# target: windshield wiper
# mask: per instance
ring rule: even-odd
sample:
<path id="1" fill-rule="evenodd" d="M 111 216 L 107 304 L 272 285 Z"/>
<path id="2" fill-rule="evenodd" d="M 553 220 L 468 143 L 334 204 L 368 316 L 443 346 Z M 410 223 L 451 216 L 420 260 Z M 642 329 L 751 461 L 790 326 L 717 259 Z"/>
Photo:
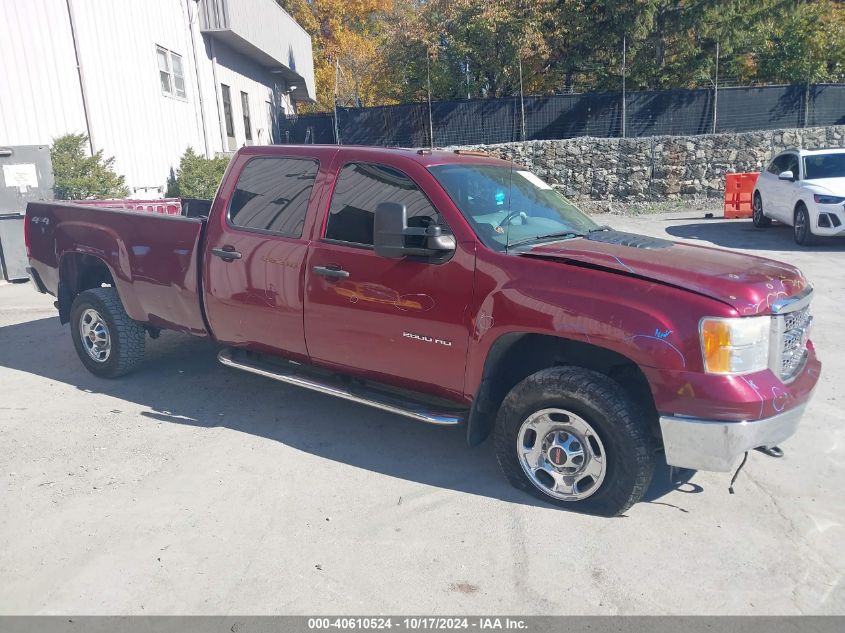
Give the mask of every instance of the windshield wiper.
<path id="1" fill-rule="evenodd" d="M 508 248 L 542 240 L 557 238 L 571 238 L 569 239 L 584 237 L 584 234 L 572 231 L 564 231 L 566 232 L 561 232 L 546 234 L 518 240 L 507 245 Z"/>
<path id="2" fill-rule="evenodd" d="M 612 230 L 610 226 L 606 225 L 601 225 L 597 227 L 589 230 L 588 233 L 592 234 L 592 233 L 604 231 Z"/>

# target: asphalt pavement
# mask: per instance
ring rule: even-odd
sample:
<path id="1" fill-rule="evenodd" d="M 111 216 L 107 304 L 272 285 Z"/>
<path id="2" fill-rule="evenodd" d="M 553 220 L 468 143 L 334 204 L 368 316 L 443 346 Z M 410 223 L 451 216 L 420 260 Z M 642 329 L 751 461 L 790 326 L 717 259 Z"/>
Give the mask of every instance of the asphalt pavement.
<path id="1" fill-rule="evenodd" d="M 216 363 L 216 345 L 173 333 L 149 342 L 146 361 L 136 373 L 118 380 L 100 380 L 83 369 L 48 297 L 37 294 L 28 284 L 0 284 L 0 613 L 5 614 L 710 614 L 845 614 L 845 423 L 840 407 L 845 401 L 845 354 L 841 348 L 845 294 L 845 240 L 806 249 L 796 247 L 786 226 L 756 231 L 749 221 L 711 220 L 698 213 L 641 217 L 600 216 L 598 220 L 619 229 L 751 252 L 798 265 L 816 287 L 814 339 L 824 366 L 821 381 L 799 433 L 785 444 L 782 460 L 753 453 L 730 496 L 728 473 L 688 473 L 675 482 L 662 464 L 644 501 L 617 519 L 604 519 L 558 510 L 512 489 L 500 474 L 490 442 L 468 450 L 462 429 L 438 428 L 226 368 Z"/>

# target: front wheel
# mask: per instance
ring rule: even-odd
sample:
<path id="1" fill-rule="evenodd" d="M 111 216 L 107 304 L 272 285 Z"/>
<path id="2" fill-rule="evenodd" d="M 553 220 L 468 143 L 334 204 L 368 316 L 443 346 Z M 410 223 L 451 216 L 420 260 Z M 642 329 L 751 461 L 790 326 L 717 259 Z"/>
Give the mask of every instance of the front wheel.
<path id="1" fill-rule="evenodd" d="M 500 466 L 512 485 L 559 507 L 597 515 L 614 516 L 622 513 L 642 498 L 650 483 L 654 467 L 654 448 L 644 414 L 617 383 L 601 373 L 575 367 L 557 367 L 541 371 L 523 380 L 506 397 L 499 412 L 495 432 L 496 451 Z"/>
<path id="2" fill-rule="evenodd" d="M 146 329 L 142 324 L 131 319 L 126 313 L 115 288 L 103 287 L 85 291 L 76 296 L 72 305 L 70 322 L 72 339 L 79 358 L 90 372 L 100 377 L 113 378 L 129 373 L 140 363 L 144 355 Z"/>
<path id="3" fill-rule="evenodd" d="M 753 198 L 752 207 L 752 217 L 753 225 L 758 228 L 765 228 L 771 226 L 772 220 L 764 214 L 763 209 L 762 198 L 759 193 L 755 193 Z"/>
<path id="4" fill-rule="evenodd" d="M 809 213 L 806 207 L 803 203 L 799 203 L 795 211 L 793 228 L 794 230 L 794 238 L 796 243 L 803 246 L 808 246 L 815 243 L 815 237 L 812 233 Z"/>

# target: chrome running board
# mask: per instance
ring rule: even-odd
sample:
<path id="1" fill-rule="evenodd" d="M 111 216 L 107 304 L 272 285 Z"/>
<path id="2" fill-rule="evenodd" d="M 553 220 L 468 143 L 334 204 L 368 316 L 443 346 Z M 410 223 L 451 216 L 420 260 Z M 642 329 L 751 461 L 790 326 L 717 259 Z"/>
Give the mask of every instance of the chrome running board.
<path id="1" fill-rule="evenodd" d="M 377 392 L 354 392 L 347 386 L 340 383 L 333 384 L 330 380 L 322 380 L 299 373 L 293 364 L 288 368 L 248 357 L 244 353 L 231 349 L 224 349 L 219 352 L 218 359 L 222 364 L 289 384 L 357 403 L 427 423 L 445 426 L 460 425 L 465 419 L 466 413 L 461 411 L 438 412 L 426 410 L 423 404 L 406 401 Z"/>

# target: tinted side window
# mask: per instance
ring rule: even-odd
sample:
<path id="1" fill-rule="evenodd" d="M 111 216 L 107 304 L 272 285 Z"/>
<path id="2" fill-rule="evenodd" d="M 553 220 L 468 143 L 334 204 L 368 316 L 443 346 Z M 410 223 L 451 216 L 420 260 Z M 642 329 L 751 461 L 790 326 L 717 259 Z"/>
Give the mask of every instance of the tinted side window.
<path id="1" fill-rule="evenodd" d="M 767 171 L 770 173 L 777 175 L 784 171 L 785 169 L 784 165 L 786 164 L 787 155 L 780 155 L 773 160 L 769 167 Z"/>
<path id="2" fill-rule="evenodd" d="M 333 193 L 325 235 L 329 239 L 367 245 L 373 245 L 374 212 L 377 206 L 385 201 L 406 205 L 409 226 L 424 227 L 434 224 L 445 225 L 437 212 L 414 182 L 403 173 L 390 167 L 368 164 L 347 164 L 340 172 Z"/>
<path id="3" fill-rule="evenodd" d="M 317 163 L 309 159 L 277 158 L 253 158 L 243 168 L 229 206 L 229 220 L 234 226 L 271 232 L 290 237 L 301 237 L 305 217 L 311 192 L 318 170 Z"/>
<path id="4" fill-rule="evenodd" d="M 798 178 L 799 174 L 799 165 L 798 156 L 794 154 L 789 154 L 784 158 L 786 158 L 784 166 L 782 171 L 793 171 L 793 178 Z"/>

